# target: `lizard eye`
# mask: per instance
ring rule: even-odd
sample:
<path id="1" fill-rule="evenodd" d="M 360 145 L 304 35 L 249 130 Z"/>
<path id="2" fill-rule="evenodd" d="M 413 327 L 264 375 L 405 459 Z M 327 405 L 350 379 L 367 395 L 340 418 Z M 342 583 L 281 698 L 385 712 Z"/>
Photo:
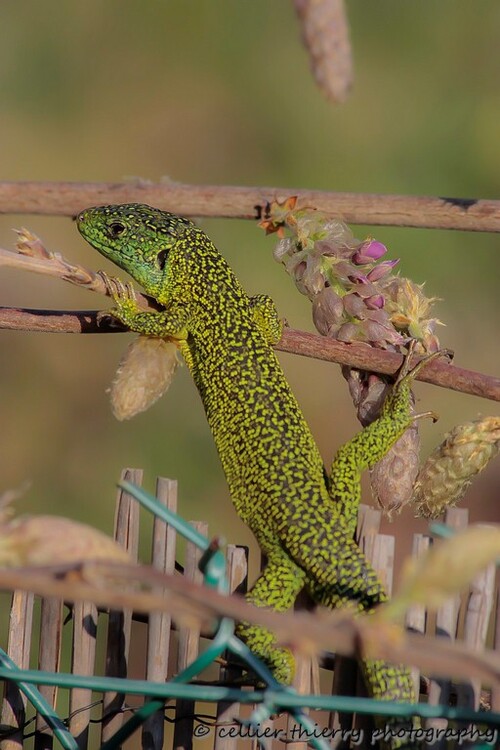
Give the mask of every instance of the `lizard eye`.
<path id="1" fill-rule="evenodd" d="M 157 255 L 157 263 L 160 270 L 164 270 L 166 263 L 169 251 L 165 249 L 160 251 Z"/>
<path id="2" fill-rule="evenodd" d="M 119 236 L 124 232 L 126 228 L 125 225 L 120 222 L 113 222 L 113 223 L 109 225 L 109 231 L 111 238 L 115 238 Z"/>

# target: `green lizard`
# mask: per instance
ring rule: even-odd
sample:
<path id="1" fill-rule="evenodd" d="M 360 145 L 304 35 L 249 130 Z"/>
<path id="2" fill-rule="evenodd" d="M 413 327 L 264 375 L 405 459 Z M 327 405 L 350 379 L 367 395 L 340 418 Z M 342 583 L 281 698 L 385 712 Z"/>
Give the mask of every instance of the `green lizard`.
<path id="1" fill-rule="evenodd" d="M 339 450 L 328 476 L 319 451 L 271 346 L 281 337 L 281 325 L 272 301 L 267 296 L 248 297 L 229 266 L 204 232 L 189 220 L 138 203 L 90 208 L 77 216 L 79 231 L 92 246 L 131 275 L 163 307 L 159 312 L 139 309 L 131 287 L 108 277 L 108 282 L 115 304 L 111 314 L 137 333 L 176 339 L 199 391 L 238 515 L 252 530 L 268 562 L 247 597 L 256 606 L 288 611 L 304 585 L 315 602 L 333 608 L 353 601 L 360 610 L 370 610 L 387 598 L 379 579 L 353 539 L 360 496 L 360 473 L 378 461 L 415 418 L 410 409 L 410 383 L 416 372 L 404 368 L 379 418 Z M 363 670 L 370 694 L 379 700 L 414 701 L 409 669 L 379 661 L 364 661 Z M 289 684 L 293 675 L 293 657 L 289 650 L 277 647 L 270 632 L 242 623 L 237 632 L 271 668 L 278 679 Z"/>

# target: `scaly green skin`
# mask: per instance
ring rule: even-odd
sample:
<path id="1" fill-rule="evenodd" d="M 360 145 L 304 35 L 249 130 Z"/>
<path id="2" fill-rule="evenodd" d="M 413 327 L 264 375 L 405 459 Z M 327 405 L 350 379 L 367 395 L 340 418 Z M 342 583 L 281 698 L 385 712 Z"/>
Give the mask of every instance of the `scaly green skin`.
<path id="1" fill-rule="evenodd" d="M 353 601 L 360 610 L 369 610 L 387 598 L 381 583 L 353 539 L 360 497 L 360 474 L 383 456 L 414 419 L 410 411 L 410 375 L 402 380 L 385 403 L 381 417 L 339 450 L 328 478 L 314 440 L 271 347 L 281 337 L 281 327 L 272 301 L 264 296 L 248 298 L 229 266 L 203 231 L 187 220 L 141 204 L 89 208 L 78 216 L 78 228 L 88 242 L 128 273 L 165 309 L 160 312 L 139 310 L 130 290 L 115 284 L 113 315 L 135 332 L 177 340 L 200 393 L 237 512 L 254 533 L 268 563 L 247 597 L 256 605 L 282 611 L 290 609 L 304 584 L 316 602 L 334 608 Z M 409 670 L 380 661 L 367 661 L 362 665 L 371 696 L 383 700 L 414 701 Z M 238 631 L 252 650 L 270 665 L 278 679 L 289 683 L 293 675 L 293 659 L 290 651 L 276 647 L 271 632 L 243 623 Z"/>

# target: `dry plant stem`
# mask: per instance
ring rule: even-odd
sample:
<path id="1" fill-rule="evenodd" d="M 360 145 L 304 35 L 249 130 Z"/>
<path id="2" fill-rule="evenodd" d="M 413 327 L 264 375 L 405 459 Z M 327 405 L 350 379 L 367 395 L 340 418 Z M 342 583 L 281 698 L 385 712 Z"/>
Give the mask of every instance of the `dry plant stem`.
<path id="1" fill-rule="evenodd" d="M 83 266 L 70 263 L 61 254 L 50 253 L 43 246 L 40 241 L 36 238 L 37 243 L 49 257 L 35 257 L 19 252 L 10 251 L 0 248 L 0 267 L 13 268 L 45 275 L 51 276 L 106 296 L 110 296 L 110 286 L 106 283 L 107 275 L 102 272 L 95 272 Z M 153 298 L 137 293 L 138 302 L 146 309 L 159 309 L 159 306 Z M 49 314 L 60 315 L 61 311 L 44 311 Z"/>
<path id="2" fill-rule="evenodd" d="M 311 333 L 287 328 L 284 332 L 282 338 L 275 348 L 280 351 L 347 365 L 360 369 L 392 375 L 398 371 L 402 363 L 402 356 L 396 353 L 380 350 L 361 344 L 348 344 Z M 127 332 L 124 327 L 110 318 L 102 317 L 98 319 L 98 311 L 76 311 L 72 312 L 11 308 L 0 307 L 0 329 L 20 330 L 55 333 L 110 333 Z M 500 378 L 457 367 L 445 361 L 440 360 L 429 364 L 417 377 L 418 380 L 442 387 L 492 400 L 500 401 Z M 145 307 L 155 307 L 146 296 L 137 294 L 138 301 Z"/>
<path id="3" fill-rule="evenodd" d="M 73 216 L 89 206 L 113 203 L 142 202 L 183 215 L 199 217 L 221 217 L 255 219 L 264 218 L 268 204 L 275 200 L 283 200 L 291 195 L 298 196 L 297 207 L 314 207 L 323 212 L 334 215 L 347 223 L 358 224 L 405 226 L 480 231 L 500 232 L 500 200 L 345 193 L 291 188 L 188 185 L 173 182 L 159 183 L 138 180 L 134 182 L 112 183 L 38 182 L 0 182 L 0 213 L 39 214 Z"/>
<path id="4" fill-rule="evenodd" d="M 344 611 L 313 613 L 303 612 L 282 614 L 254 607 L 239 596 L 225 596 L 177 576 L 167 576 L 150 567 L 118 564 L 86 563 L 80 568 L 86 578 L 75 578 L 76 565 L 39 569 L 30 568 L 0 570 L 0 589 L 29 591 L 44 596 L 52 596 L 71 601 L 92 601 L 97 605 L 113 608 L 122 607 L 144 612 L 168 612 L 185 623 L 204 623 L 222 616 L 253 622 L 274 631 L 280 643 L 293 643 L 296 649 L 309 654 L 323 650 L 348 655 L 368 654 L 370 658 L 381 658 L 394 663 L 408 663 L 419 667 L 422 671 L 458 679 L 478 679 L 496 689 L 500 684 L 500 656 L 489 650 L 474 652 L 459 644 L 448 643 L 442 639 L 406 633 L 399 628 L 395 634 L 393 627 L 385 630 L 375 618 L 359 616 Z M 151 586 L 151 590 L 131 591 L 117 585 L 118 577 L 128 584 L 135 581 Z M 73 577 L 63 581 L 59 576 L 65 571 L 73 571 Z M 95 579 L 96 585 L 88 582 Z"/>
<path id="5" fill-rule="evenodd" d="M 106 288 L 103 279 L 96 273 L 82 266 L 72 264 L 57 253 L 49 257 L 36 257 L 20 252 L 13 252 L 0 248 L 0 267 L 16 268 L 62 279 L 96 292 L 106 294 Z"/>

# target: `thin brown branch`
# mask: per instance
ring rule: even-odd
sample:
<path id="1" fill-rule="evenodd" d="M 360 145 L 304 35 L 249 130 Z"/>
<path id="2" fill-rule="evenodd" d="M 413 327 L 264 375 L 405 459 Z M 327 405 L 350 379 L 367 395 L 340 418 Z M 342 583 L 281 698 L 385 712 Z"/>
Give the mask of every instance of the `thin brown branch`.
<path id="1" fill-rule="evenodd" d="M 347 655 L 360 655 L 366 658 L 383 658 L 394 663 L 411 663 L 427 672 L 456 679 L 477 679 L 491 686 L 500 684 L 500 657 L 492 651 L 474 652 L 457 643 L 449 643 L 443 639 L 407 633 L 391 624 L 385 626 L 378 618 L 368 615 L 356 616 L 350 611 L 278 613 L 252 606 L 239 595 L 226 596 L 179 576 L 164 574 L 151 567 L 98 562 L 86 562 L 80 566 L 72 565 L 41 569 L 32 568 L 0 570 L 0 589 L 30 591 L 38 595 L 55 597 L 70 601 L 91 601 L 100 606 L 118 609 L 127 608 L 146 613 L 153 611 L 170 613 L 177 621 L 205 623 L 218 617 L 229 617 L 238 621 L 243 620 L 268 628 L 275 633 L 278 641 L 304 653 L 316 653 L 321 650 Z M 129 590 L 134 581 L 151 590 Z M 64 573 L 69 574 L 65 580 L 60 578 Z"/>
<path id="2" fill-rule="evenodd" d="M 298 196 L 298 207 L 313 207 L 353 224 L 385 225 L 500 232 L 500 200 L 370 194 L 269 187 L 205 186 L 171 183 L 155 183 L 139 180 L 135 182 L 111 183 L 36 182 L 0 182 L 0 213 L 41 214 L 73 216 L 88 206 L 113 203 L 142 202 L 183 215 L 202 217 L 223 217 L 253 219 L 263 219 L 269 203 L 294 195 Z"/>
<path id="3" fill-rule="evenodd" d="M 278 350 L 347 365 L 355 368 L 393 375 L 401 367 L 402 355 L 371 347 L 363 344 L 345 343 L 307 332 L 286 329 L 281 340 L 277 345 Z M 73 264 L 61 255 L 47 250 L 39 239 L 27 230 L 22 230 L 17 244 L 18 252 L 12 252 L 0 248 L 0 265 L 49 275 L 107 296 L 108 289 L 101 276 L 83 266 Z M 117 322 L 94 311 L 83 311 L 31 310 L 0 307 L 0 328 L 37 331 L 75 333 L 98 333 L 123 331 L 127 330 Z M 500 401 L 500 379 L 452 366 L 446 359 L 431 362 L 418 377 L 426 382 L 466 393 Z M 159 307 L 151 297 L 136 292 L 137 302 L 146 309 Z"/>
<path id="4" fill-rule="evenodd" d="M 392 375 L 398 371 L 403 361 L 402 355 L 374 348 L 361 344 L 348 344 L 308 332 L 286 328 L 282 338 L 275 348 L 280 351 L 350 366 L 360 369 Z M 0 307 L 0 329 L 34 331 L 54 333 L 107 333 L 126 332 L 126 328 L 116 321 L 106 317 L 96 311 L 75 311 L 71 312 Z M 500 378 L 457 367 L 444 358 L 431 363 L 418 374 L 417 379 L 434 385 L 500 402 Z M 137 292 L 137 299 L 146 307 L 152 307 L 152 301 Z"/>

